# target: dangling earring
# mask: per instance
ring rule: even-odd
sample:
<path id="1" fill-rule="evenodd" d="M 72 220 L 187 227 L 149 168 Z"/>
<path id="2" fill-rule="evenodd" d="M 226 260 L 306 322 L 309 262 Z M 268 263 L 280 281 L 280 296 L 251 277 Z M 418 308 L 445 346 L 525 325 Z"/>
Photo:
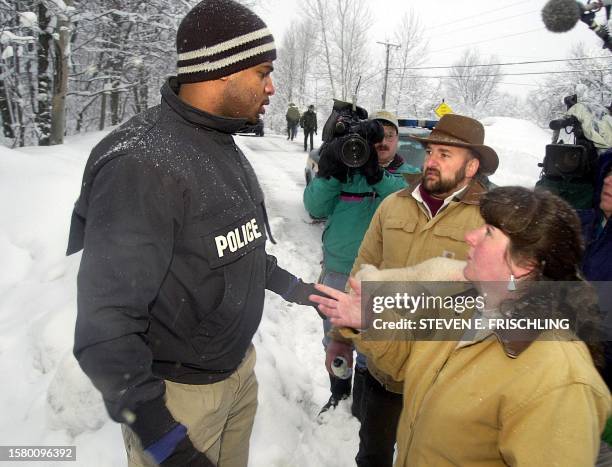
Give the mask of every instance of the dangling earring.
<path id="1" fill-rule="evenodd" d="M 510 278 L 507 288 L 508 291 L 515 291 L 516 289 L 516 285 L 515 278 L 513 274 L 512 275 L 511 273 Z"/>

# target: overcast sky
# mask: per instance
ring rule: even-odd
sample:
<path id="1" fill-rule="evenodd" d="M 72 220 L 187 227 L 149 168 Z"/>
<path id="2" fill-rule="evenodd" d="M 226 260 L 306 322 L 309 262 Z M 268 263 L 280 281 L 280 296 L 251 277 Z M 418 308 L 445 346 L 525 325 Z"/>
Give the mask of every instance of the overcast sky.
<path id="1" fill-rule="evenodd" d="M 541 10 L 547 0 L 497 0 L 488 2 L 475 0 L 444 0 L 415 2 L 410 0 L 367 0 L 375 18 L 372 30 L 373 50 L 379 50 L 383 61 L 385 48 L 375 42 L 392 38 L 392 32 L 403 13 L 411 9 L 417 14 L 425 28 L 425 35 L 429 42 L 428 66 L 449 66 L 468 48 L 476 47 L 485 55 L 495 54 L 501 62 L 561 59 L 566 58 L 572 46 L 579 42 L 602 51 L 601 56 L 612 56 L 610 52 L 600 48 L 602 41 L 581 22 L 568 33 L 554 34 L 545 29 L 541 19 Z M 302 2 L 298 0 L 264 0 L 259 12 L 272 30 L 279 45 L 285 30 L 292 20 L 303 17 Z M 507 76 L 502 79 L 505 91 L 522 95 L 531 90 L 543 75 Z M 543 64 L 502 66 L 502 73 L 547 72 L 561 69 L 564 63 L 544 63 Z M 445 75 L 447 70 L 432 70 L 425 72 L 431 76 Z M 599 12 L 597 18 L 600 22 L 604 22 L 604 13 Z"/>

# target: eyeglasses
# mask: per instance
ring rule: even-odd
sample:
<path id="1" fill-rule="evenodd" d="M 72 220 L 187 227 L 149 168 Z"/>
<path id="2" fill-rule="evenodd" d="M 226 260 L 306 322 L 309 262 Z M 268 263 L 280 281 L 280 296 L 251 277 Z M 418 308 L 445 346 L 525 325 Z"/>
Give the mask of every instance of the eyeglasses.
<path id="1" fill-rule="evenodd" d="M 393 132 L 385 132 L 384 135 L 384 139 L 387 140 L 393 140 L 397 135 L 397 133 Z"/>

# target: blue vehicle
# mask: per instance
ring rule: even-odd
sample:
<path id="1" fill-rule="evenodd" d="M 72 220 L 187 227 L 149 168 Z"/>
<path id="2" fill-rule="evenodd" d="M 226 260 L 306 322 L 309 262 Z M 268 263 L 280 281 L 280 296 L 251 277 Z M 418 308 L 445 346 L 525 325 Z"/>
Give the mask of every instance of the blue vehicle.
<path id="1" fill-rule="evenodd" d="M 422 168 L 425 156 L 425 151 L 422 145 L 418 142 L 409 138 L 410 136 L 423 137 L 427 137 L 438 122 L 437 120 L 397 119 L 400 126 L 399 135 L 398 152 L 403 158 L 406 163 L 417 168 Z"/>

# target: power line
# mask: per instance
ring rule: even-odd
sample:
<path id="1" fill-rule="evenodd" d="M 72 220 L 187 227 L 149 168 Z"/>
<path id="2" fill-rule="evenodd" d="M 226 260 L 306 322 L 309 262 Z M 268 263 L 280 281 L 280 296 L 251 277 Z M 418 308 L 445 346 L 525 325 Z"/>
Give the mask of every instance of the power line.
<path id="1" fill-rule="evenodd" d="M 558 71 L 536 72 L 514 73 L 486 74 L 480 74 L 470 75 L 470 78 L 475 77 L 483 77 L 506 76 L 520 76 L 535 75 L 550 74 L 573 73 L 596 72 L 608 72 L 612 71 L 611 69 L 590 69 L 585 70 L 576 70 Z M 461 77 L 447 75 L 441 76 L 431 76 L 413 75 L 408 76 L 404 76 L 404 78 L 410 78 L 443 79 L 456 79 Z"/>
<path id="2" fill-rule="evenodd" d="M 526 31 L 506 35 L 474 42 L 465 44 L 458 45 L 442 49 L 436 50 L 429 53 L 431 54 L 440 52 L 473 45 L 500 40 L 505 38 L 518 36 L 535 32 L 544 30 L 546 28 L 542 27 Z"/>
<path id="3" fill-rule="evenodd" d="M 514 62 L 496 63 L 487 64 L 467 65 L 436 66 L 408 67 L 404 67 L 390 68 L 390 70 L 409 70 L 432 69 L 468 68 L 498 66 L 522 65 L 529 64 L 548 63 L 572 61 L 576 61 L 600 59 L 612 59 L 612 55 L 606 55 L 608 56 L 590 57 L 585 57 L 561 59 L 557 59 L 533 61 Z"/>
<path id="4" fill-rule="evenodd" d="M 482 16 L 486 14 L 495 12 L 510 8 L 518 5 L 531 2 L 531 0 L 524 0 L 519 2 L 518 2 L 502 7 L 480 12 L 472 15 L 461 18 L 455 20 L 428 28 L 429 30 L 438 28 L 446 26 L 450 24 L 454 24 L 473 18 Z"/>
<path id="5" fill-rule="evenodd" d="M 485 26 L 489 26 L 489 25 L 505 21 L 519 17 L 528 15 L 541 11 L 539 10 L 531 10 L 531 11 L 511 16 L 505 16 L 505 17 L 490 21 L 477 25 L 472 25 L 448 31 L 444 31 L 441 36 L 447 35 L 453 34 L 457 32 L 463 31 L 467 29 L 472 29 Z M 433 39 L 434 37 L 430 36 L 425 39 Z M 440 35 L 438 33 L 435 37 L 439 39 Z"/>
<path id="6" fill-rule="evenodd" d="M 541 86 L 539 84 L 527 83 L 519 83 L 507 82 L 503 82 L 499 84 L 506 85 L 525 86 L 530 86 L 537 87 Z"/>

